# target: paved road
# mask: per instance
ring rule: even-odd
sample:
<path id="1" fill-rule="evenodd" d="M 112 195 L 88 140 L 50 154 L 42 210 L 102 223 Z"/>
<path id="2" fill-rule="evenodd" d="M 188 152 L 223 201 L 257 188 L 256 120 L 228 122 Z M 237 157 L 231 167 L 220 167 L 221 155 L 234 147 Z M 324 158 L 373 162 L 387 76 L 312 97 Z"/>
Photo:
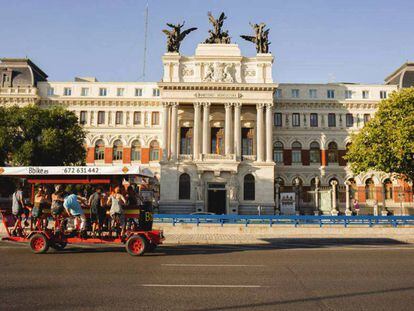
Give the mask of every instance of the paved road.
<path id="1" fill-rule="evenodd" d="M 24 309 L 29 310 L 117 310 L 123 308 L 130 310 L 301 310 L 404 310 L 413 310 L 414 296 L 414 246 L 402 244 L 392 240 L 327 240 L 270 240 L 268 245 L 172 246 L 162 246 L 154 253 L 139 257 L 133 257 L 126 254 L 123 248 L 115 247 L 91 249 L 73 245 L 63 252 L 50 251 L 44 255 L 32 255 L 26 246 L 0 242 L 0 310 Z"/>

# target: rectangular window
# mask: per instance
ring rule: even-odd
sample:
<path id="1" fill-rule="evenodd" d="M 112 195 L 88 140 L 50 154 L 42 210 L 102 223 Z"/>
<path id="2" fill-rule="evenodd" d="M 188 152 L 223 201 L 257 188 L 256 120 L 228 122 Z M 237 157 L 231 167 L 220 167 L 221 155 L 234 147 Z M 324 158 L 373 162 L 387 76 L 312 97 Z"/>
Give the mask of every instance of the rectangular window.
<path id="1" fill-rule="evenodd" d="M 159 112 L 152 112 L 151 117 L 151 124 L 154 125 L 159 125 Z"/>
<path id="2" fill-rule="evenodd" d="M 279 127 L 283 126 L 282 125 L 282 113 L 274 113 L 274 126 Z"/>
<path id="3" fill-rule="evenodd" d="M 105 88 L 100 88 L 99 91 L 99 96 L 107 96 L 107 89 Z"/>
<path id="4" fill-rule="evenodd" d="M 117 88 L 117 96 L 120 97 L 124 96 L 124 90 L 126 89 L 122 88 Z"/>
<path id="5" fill-rule="evenodd" d="M 312 98 L 317 98 L 317 90 L 315 89 L 310 89 L 309 92 L 309 97 Z"/>
<path id="6" fill-rule="evenodd" d="M 81 96 L 88 96 L 89 94 L 89 88 L 82 88 L 81 91 Z"/>
<path id="7" fill-rule="evenodd" d="M 193 143 L 192 139 L 193 135 L 192 136 L 193 130 L 194 129 L 187 127 L 181 127 L 180 130 L 180 154 L 192 154 L 192 147 Z"/>
<path id="8" fill-rule="evenodd" d="M 158 88 L 154 88 L 153 91 L 153 96 L 156 97 L 160 96 L 160 90 Z"/>
<path id="9" fill-rule="evenodd" d="M 105 122 L 105 113 L 104 111 L 100 111 L 98 112 L 98 116 L 97 123 L 100 124 L 104 124 Z"/>
<path id="10" fill-rule="evenodd" d="M 336 127 L 336 117 L 335 113 L 329 113 L 328 116 L 328 127 Z"/>
<path id="11" fill-rule="evenodd" d="M 280 89 L 276 89 L 275 94 L 275 98 L 281 98 L 282 96 L 282 90 Z"/>
<path id="12" fill-rule="evenodd" d="M 118 124 L 122 124 L 123 118 L 123 112 L 121 111 L 117 111 L 115 117 L 115 123 Z"/>
<path id="13" fill-rule="evenodd" d="M 49 96 L 53 96 L 54 94 L 54 88 L 53 87 L 49 87 L 47 91 L 47 95 Z"/>
<path id="14" fill-rule="evenodd" d="M 369 97 L 369 91 L 365 90 L 363 92 L 362 90 L 362 95 L 363 99 L 368 99 Z"/>
<path id="15" fill-rule="evenodd" d="M 292 94 L 291 93 L 292 97 L 293 98 L 299 98 L 299 93 L 300 95 L 299 90 L 300 89 L 293 89 L 291 90 Z"/>
<path id="16" fill-rule="evenodd" d="M 137 97 L 141 97 L 143 93 L 143 92 L 142 88 L 135 88 L 135 96 Z"/>
<path id="17" fill-rule="evenodd" d="M 310 116 L 310 126 L 313 127 L 318 127 L 318 114 L 316 113 L 311 113 Z"/>
<path id="18" fill-rule="evenodd" d="M 369 114 L 364 114 L 363 116 L 364 120 L 364 124 L 365 124 L 370 121 L 371 117 L 371 115 Z"/>
<path id="19" fill-rule="evenodd" d="M 136 111 L 135 113 L 134 111 L 133 122 L 136 125 L 140 125 L 141 123 L 141 113 L 140 111 Z"/>
<path id="20" fill-rule="evenodd" d="M 382 99 L 386 99 L 387 97 L 387 91 L 380 91 L 380 98 Z"/>
<path id="21" fill-rule="evenodd" d="M 71 96 L 72 91 L 71 88 L 67 87 L 65 87 L 64 90 L 64 94 L 62 95 L 67 96 Z"/>
<path id="22" fill-rule="evenodd" d="M 292 126 L 295 127 L 299 127 L 300 125 L 300 114 L 298 113 L 293 113 L 292 116 Z"/>
<path id="23" fill-rule="evenodd" d="M 82 125 L 86 124 L 87 118 L 87 112 L 85 111 L 81 111 L 80 114 L 80 124 Z"/>
<path id="24" fill-rule="evenodd" d="M 242 128 L 242 155 L 253 155 L 253 146 L 254 130 L 250 128 Z"/>
<path id="25" fill-rule="evenodd" d="M 346 127 L 353 127 L 354 123 L 354 119 L 352 114 L 351 113 L 347 113 L 346 116 Z"/>
<path id="26" fill-rule="evenodd" d="M 348 99 L 352 99 L 352 94 L 354 93 L 350 90 L 345 90 L 345 98 Z"/>
<path id="27" fill-rule="evenodd" d="M 334 99 L 335 97 L 335 91 L 333 90 L 327 90 L 327 98 L 330 99 Z"/>

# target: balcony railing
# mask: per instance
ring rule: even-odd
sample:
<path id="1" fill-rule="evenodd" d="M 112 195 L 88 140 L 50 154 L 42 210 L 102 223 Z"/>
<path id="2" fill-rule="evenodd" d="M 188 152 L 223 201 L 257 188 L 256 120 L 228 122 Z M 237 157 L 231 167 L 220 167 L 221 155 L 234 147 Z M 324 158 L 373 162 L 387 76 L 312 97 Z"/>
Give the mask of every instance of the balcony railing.
<path id="1" fill-rule="evenodd" d="M 38 93 L 38 92 L 37 88 L 29 87 L 12 87 L 8 88 L 0 88 L 0 95 L 37 95 Z"/>
<path id="2" fill-rule="evenodd" d="M 201 158 L 203 161 L 220 160 L 236 160 L 236 158 L 235 154 L 227 154 L 223 155 L 219 154 L 203 154 L 202 153 Z"/>
<path id="3" fill-rule="evenodd" d="M 178 156 L 178 160 L 183 161 L 192 161 L 193 159 L 193 155 L 191 154 L 179 154 Z"/>
<path id="4" fill-rule="evenodd" d="M 256 161 L 256 155 L 243 155 L 242 158 L 244 161 Z"/>

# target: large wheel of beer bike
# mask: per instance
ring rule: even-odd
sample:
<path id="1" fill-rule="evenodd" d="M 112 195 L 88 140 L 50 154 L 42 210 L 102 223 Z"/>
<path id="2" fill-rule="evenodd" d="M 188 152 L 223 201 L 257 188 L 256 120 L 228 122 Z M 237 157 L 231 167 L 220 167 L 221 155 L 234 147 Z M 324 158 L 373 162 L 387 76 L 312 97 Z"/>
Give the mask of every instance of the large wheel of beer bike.
<path id="1" fill-rule="evenodd" d="M 146 245 L 147 245 L 146 239 L 138 235 L 134 235 L 129 238 L 126 243 L 126 249 L 128 253 L 129 254 L 133 256 L 140 256 L 144 254 L 146 249 Z"/>
<path id="2" fill-rule="evenodd" d="M 49 242 L 45 235 L 38 233 L 36 234 L 34 234 L 30 239 L 30 240 L 29 244 L 32 251 L 37 254 L 46 253 L 49 248 Z"/>

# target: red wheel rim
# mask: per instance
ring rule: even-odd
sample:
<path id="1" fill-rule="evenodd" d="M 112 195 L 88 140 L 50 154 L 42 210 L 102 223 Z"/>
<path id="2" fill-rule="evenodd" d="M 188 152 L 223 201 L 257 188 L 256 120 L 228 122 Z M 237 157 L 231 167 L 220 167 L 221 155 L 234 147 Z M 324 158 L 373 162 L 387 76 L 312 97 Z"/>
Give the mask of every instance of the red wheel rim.
<path id="1" fill-rule="evenodd" d="M 143 244 L 141 240 L 137 238 L 130 242 L 130 249 L 133 253 L 137 254 L 141 252 L 143 247 Z"/>
<path id="2" fill-rule="evenodd" d="M 45 243 L 44 239 L 43 239 L 39 237 L 40 238 L 35 238 L 32 242 L 33 249 L 36 251 L 39 251 L 43 249 L 45 245 Z"/>

